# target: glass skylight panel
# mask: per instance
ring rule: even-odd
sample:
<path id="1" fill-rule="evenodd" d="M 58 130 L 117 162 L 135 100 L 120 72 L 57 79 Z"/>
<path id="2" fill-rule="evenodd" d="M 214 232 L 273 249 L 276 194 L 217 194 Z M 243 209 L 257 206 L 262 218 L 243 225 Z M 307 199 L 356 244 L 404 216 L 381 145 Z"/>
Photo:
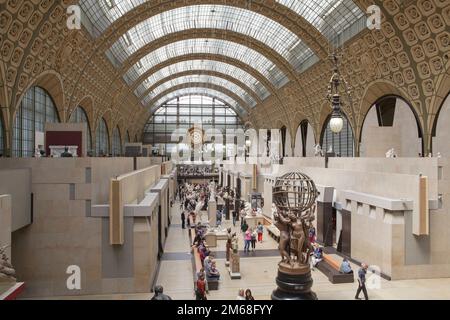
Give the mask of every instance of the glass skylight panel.
<path id="1" fill-rule="evenodd" d="M 252 107 L 256 106 L 256 101 L 252 97 L 248 95 L 246 91 L 239 86 L 225 79 L 218 77 L 206 75 L 191 75 L 187 76 L 184 76 L 170 80 L 162 84 L 153 90 L 146 98 L 146 101 L 148 97 L 153 98 L 161 94 L 171 88 L 182 84 L 191 83 L 199 83 L 210 84 L 220 86 L 226 89 L 231 91 L 237 95 L 245 101 Z"/>
<path id="2" fill-rule="evenodd" d="M 158 100 L 154 104 L 151 108 L 152 113 L 156 111 L 163 104 L 175 98 L 184 96 L 193 95 L 202 95 L 207 96 L 214 97 L 222 101 L 231 107 L 241 115 L 247 115 L 247 111 L 243 108 L 233 99 L 219 91 L 213 89 L 207 88 L 184 88 L 179 90 L 178 90 L 168 94 Z"/>
<path id="3" fill-rule="evenodd" d="M 94 28 L 90 30 L 93 37 L 98 37 L 115 21 L 134 8 L 144 3 L 149 0 L 80 0 L 79 5 L 90 21 Z"/>
<path id="4" fill-rule="evenodd" d="M 305 1 L 293 0 L 275 0 L 279 3 L 291 9 L 301 16 L 316 28 L 332 43 L 339 45 L 349 39 L 364 28 L 364 24 L 358 22 L 365 17 L 364 12 L 351 0 L 309 0 Z M 359 30 L 355 30 L 351 33 L 347 33 L 345 38 L 340 37 L 340 35 L 357 22 L 360 26 Z M 342 43 L 336 43 L 337 39 L 341 39 Z"/>
<path id="5" fill-rule="evenodd" d="M 147 78 L 135 91 L 135 94 L 140 97 L 150 88 L 156 83 L 172 75 L 188 71 L 196 71 L 200 70 L 213 71 L 230 76 L 247 85 L 251 89 L 263 100 L 269 96 L 270 94 L 266 87 L 262 84 L 253 76 L 246 71 L 224 62 L 208 60 L 189 60 L 176 63 L 161 69 Z"/>
<path id="6" fill-rule="evenodd" d="M 279 53 L 293 65 L 297 66 L 313 52 L 291 31 L 277 22 L 253 11 L 225 5 L 193 5 L 169 10 L 143 21 L 130 29 L 127 33 L 114 43 L 109 51 L 121 64 L 134 53 L 147 44 L 168 34 L 191 29 L 206 28 L 218 29 L 236 32 L 250 37 L 262 42 Z M 251 39 L 249 39 L 249 46 L 251 46 Z"/>
<path id="7" fill-rule="evenodd" d="M 184 55 L 200 53 L 213 54 L 221 55 L 236 59 L 252 67 L 258 71 L 278 88 L 287 83 L 288 79 L 286 75 L 271 61 L 263 55 L 256 51 L 247 47 L 230 41 L 217 39 L 189 39 L 171 43 L 152 52 L 143 58 L 136 64 L 130 68 L 124 76 L 125 81 L 129 84 L 133 83 L 141 76 L 153 67 L 162 62 L 172 58 Z M 140 62 L 142 68 L 137 67 Z"/>

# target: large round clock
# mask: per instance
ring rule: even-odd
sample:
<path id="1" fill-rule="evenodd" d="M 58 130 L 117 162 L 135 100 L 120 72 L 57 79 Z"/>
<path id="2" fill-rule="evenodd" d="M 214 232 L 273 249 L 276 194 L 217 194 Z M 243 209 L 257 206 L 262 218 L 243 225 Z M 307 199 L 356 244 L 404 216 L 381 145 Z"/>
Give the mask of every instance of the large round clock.
<path id="1" fill-rule="evenodd" d="M 204 138 L 204 134 L 203 130 L 199 128 L 194 127 L 190 129 L 189 128 L 189 133 L 191 141 L 192 144 L 196 145 L 203 144 Z"/>

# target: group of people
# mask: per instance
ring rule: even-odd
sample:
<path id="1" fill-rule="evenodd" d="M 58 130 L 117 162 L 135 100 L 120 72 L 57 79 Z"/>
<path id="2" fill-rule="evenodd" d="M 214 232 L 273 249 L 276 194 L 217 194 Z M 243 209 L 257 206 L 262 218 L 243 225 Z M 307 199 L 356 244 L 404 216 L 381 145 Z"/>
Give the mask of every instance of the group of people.
<path id="1" fill-rule="evenodd" d="M 257 242 L 262 243 L 263 240 L 264 226 L 259 222 L 256 228 L 250 228 L 245 220 L 243 220 L 241 226 L 241 230 L 244 237 L 244 252 L 250 252 L 250 248 L 251 246 L 251 251 L 255 251 Z"/>
<path id="2" fill-rule="evenodd" d="M 214 260 L 214 256 L 211 254 L 203 260 L 203 266 L 200 270 L 196 275 L 197 276 L 195 288 L 195 292 L 196 300 L 207 300 L 208 286 L 208 281 L 214 280 L 216 281 L 220 280 L 220 273 L 216 266 L 216 261 Z"/>

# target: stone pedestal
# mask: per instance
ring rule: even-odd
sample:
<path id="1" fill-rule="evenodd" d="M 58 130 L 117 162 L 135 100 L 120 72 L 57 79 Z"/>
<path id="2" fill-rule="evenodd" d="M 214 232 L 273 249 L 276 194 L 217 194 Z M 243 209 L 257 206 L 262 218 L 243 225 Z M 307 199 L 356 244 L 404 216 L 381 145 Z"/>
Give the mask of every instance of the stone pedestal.
<path id="1" fill-rule="evenodd" d="M 258 216 L 246 216 L 245 219 L 249 227 L 250 228 L 255 229 L 258 225 L 259 222 L 264 225 L 264 216 L 260 215 L 256 215 Z"/>
<path id="2" fill-rule="evenodd" d="M 210 226 L 215 227 L 217 223 L 217 203 L 213 200 L 212 200 L 208 202 L 208 219 Z"/>
<path id="3" fill-rule="evenodd" d="M 205 236 L 205 240 L 208 247 L 217 247 L 217 235 L 214 233 L 207 233 Z"/>
<path id="4" fill-rule="evenodd" d="M 231 279 L 241 279 L 240 268 L 240 258 L 239 253 L 234 253 L 231 249 L 230 251 L 230 259 L 229 272 Z"/>
<path id="5" fill-rule="evenodd" d="M 294 270 L 290 269 L 282 264 L 281 263 L 278 271 L 278 275 L 276 281 L 278 288 L 274 291 L 271 296 L 272 300 L 317 300 L 317 297 L 315 293 L 311 291 L 312 286 L 313 282 L 309 265 L 303 266 L 303 270 Z"/>

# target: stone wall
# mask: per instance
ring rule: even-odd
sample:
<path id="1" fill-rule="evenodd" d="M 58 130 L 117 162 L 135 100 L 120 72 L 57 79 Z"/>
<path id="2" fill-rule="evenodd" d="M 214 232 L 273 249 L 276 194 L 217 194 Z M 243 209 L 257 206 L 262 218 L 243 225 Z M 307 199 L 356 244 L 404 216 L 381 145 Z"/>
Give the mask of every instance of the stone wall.
<path id="1" fill-rule="evenodd" d="M 10 195 L 0 195 L 0 247 L 5 246 L 11 246 L 12 221 L 12 200 Z M 11 257 L 11 248 L 9 247 L 6 251 L 8 257 Z"/>
<path id="2" fill-rule="evenodd" d="M 155 274 L 158 252 L 154 245 L 157 241 L 157 206 L 153 205 L 147 217 L 125 217 L 125 245 L 121 247 L 109 245 L 109 217 L 92 216 L 92 205 L 108 203 L 110 179 L 132 170 L 133 158 L 86 158 L 48 159 L 1 159 L 0 164 L 3 168 L 14 167 L 30 168 L 31 172 L 31 189 L 34 195 L 34 218 L 32 224 L 12 233 L 12 256 L 19 280 L 27 283 L 23 297 L 41 297 L 149 292 L 152 278 Z M 69 276 L 66 269 L 70 266 L 79 266 L 81 273 L 81 290 L 69 290 L 66 283 Z M 160 169 L 153 176 L 159 180 Z"/>

